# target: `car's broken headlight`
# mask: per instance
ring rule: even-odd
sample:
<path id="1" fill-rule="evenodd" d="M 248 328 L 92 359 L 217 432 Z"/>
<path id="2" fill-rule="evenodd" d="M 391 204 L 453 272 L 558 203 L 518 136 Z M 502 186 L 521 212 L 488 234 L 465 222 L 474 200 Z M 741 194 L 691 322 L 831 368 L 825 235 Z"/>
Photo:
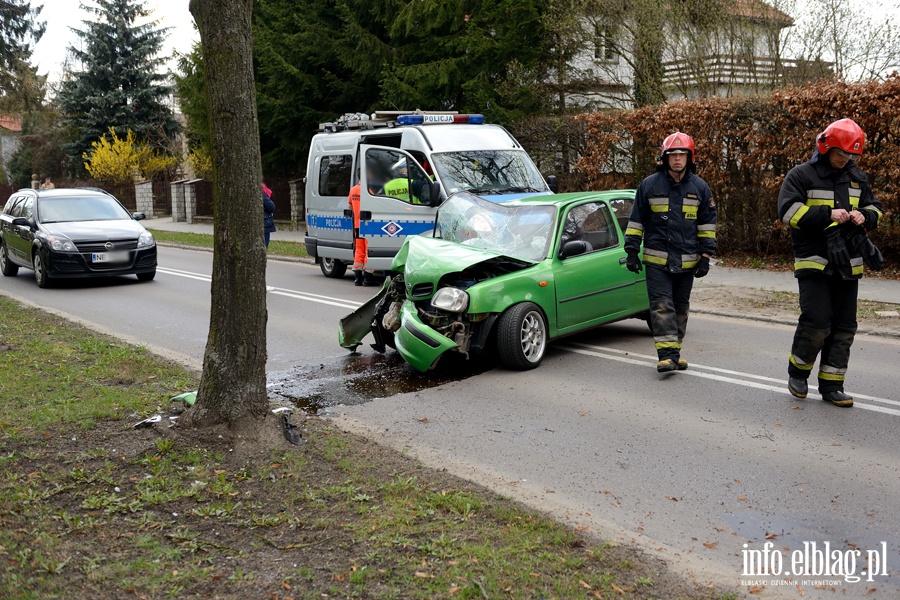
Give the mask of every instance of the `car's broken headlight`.
<path id="1" fill-rule="evenodd" d="M 466 311 L 469 303 L 469 295 L 464 291 L 458 288 L 452 287 L 443 287 L 434 296 L 431 301 L 432 307 L 450 312 L 459 313 Z"/>

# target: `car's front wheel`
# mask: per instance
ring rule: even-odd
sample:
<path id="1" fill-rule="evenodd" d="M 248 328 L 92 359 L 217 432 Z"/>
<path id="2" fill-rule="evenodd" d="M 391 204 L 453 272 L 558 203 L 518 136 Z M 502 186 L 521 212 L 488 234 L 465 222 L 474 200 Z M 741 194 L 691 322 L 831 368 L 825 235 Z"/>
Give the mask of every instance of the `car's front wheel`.
<path id="1" fill-rule="evenodd" d="M 5 241 L 0 244 L 0 271 L 5 276 L 15 276 L 18 272 L 19 267 L 10 261 L 8 254 L 8 250 Z"/>
<path id="2" fill-rule="evenodd" d="M 320 268 L 324 276 L 331 278 L 339 278 L 343 277 L 347 269 L 347 265 L 341 261 L 336 259 L 322 257 L 320 260 Z"/>
<path id="3" fill-rule="evenodd" d="M 156 270 L 150 272 L 138 273 L 136 275 L 139 281 L 145 282 L 146 281 L 151 281 L 155 278 Z"/>
<path id="4" fill-rule="evenodd" d="M 42 257 L 40 252 L 35 252 L 33 256 L 33 268 L 37 285 L 41 288 L 46 288 L 51 287 L 52 281 L 48 272 L 48 267 Z"/>
<path id="5" fill-rule="evenodd" d="M 536 304 L 526 302 L 512 306 L 499 319 L 497 331 L 497 349 L 501 363 L 508 368 L 518 370 L 528 370 L 537 367 L 541 362 L 544 356 L 548 340 L 548 333 L 545 318 Z"/>

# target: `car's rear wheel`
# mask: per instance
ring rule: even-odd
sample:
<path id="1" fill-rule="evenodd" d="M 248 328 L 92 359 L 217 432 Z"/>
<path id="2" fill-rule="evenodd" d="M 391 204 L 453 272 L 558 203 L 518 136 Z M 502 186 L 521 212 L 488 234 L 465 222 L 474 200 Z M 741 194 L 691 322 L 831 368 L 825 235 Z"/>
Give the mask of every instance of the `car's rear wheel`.
<path id="1" fill-rule="evenodd" d="M 324 276 L 331 278 L 340 278 L 344 276 L 347 269 L 347 265 L 341 261 L 336 259 L 322 257 L 320 260 L 320 268 Z"/>
<path id="2" fill-rule="evenodd" d="M 508 368 L 518 370 L 528 370 L 537 367 L 541 362 L 544 356 L 548 340 L 547 324 L 544 317 L 537 305 L 528 302 L 515 305 L 509 309 L 500 317 L 497 328 L 497 349 L 501 364 Z"/>
<path id="3" fill-rule="evenodd" d="M 52 280 L 48 273 L 48 268 L 40 252 L 35 252 L 33 256 L 33 268 L 37 285 L 41 288 L 47 288 L 52 286 Z"/>
<path id="4" fill-rule="evenodd" d="M 146 281 L 151 281 L 155 278 L 156 270 L 152 270 L 154 271 L 141 273 L 136 274 L 138 280 L 143 282 Z"/>
<path id="5" fill-rule="evenodd" d="M 5 241 L 0 244 L 0 271 L 5 276 L 13 276 L 17 275 L 19 267 L 10 261 L 8 254 L 8 250 Z"/>

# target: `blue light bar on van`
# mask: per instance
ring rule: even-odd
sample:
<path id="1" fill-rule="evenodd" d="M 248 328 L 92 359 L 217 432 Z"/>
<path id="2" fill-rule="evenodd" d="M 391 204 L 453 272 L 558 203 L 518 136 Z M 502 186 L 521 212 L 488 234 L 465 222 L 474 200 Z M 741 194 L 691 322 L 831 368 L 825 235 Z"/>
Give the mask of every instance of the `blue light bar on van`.
<path id="1" fill-rule="evenodd" d="M 417 125 L 440 124 L 484 124 L 484 116 L 480 114 L 414 114 L 412 115 L 402 115 L 397 118 L 398 125 Z"/>

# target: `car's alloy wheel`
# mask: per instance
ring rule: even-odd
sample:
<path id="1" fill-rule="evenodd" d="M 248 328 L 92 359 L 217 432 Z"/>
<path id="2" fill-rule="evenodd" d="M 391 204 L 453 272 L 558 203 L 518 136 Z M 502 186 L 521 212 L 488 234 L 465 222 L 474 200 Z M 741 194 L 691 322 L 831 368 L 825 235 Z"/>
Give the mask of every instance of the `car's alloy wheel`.
<path id="1" fill-rule="evenodd" d="M 154 271 L 141 273 L 136 274 L 139 281 L 145 282 L 146 281 L 151 281 L 155 278 L 156 270 L 152 270 Z"/>
<path id="2" fill-rule="evenodd" d="M 7 247 L 5 241 L 0 244 L 0 271 L 5 276 L 15 276 L 18 271 L 18 266 L 12 263 L 9 259 Z"/>
<path id="3" fill-rule="evenodd" d="M 508 368 L 519 370 L 526 370 L 535 368 L 540 364 L 544 356 L 548 340 L 547 326 L 543 315 L 537 305 L 528 302 L 515 305 L 506 311 L 499 319 L 497 333 L 497 345 L 498 353 L 501 363 Z"/>
<path id="4" fill-rule="evenodd" d="M 35 275 L 36 284 L 41 288 L 47 288 L 51 286 L 51 279 L 47 272 L 47 267 L 41 256 L 40 252 L 35 252 L 33 259 L 33 267 Z"/>
<path id="5" fill-rule="evenodd" d="M 332 258 L 328 258 L 322 257 L 320 260 L 320 269 L 325 276 L 331 278 L 339 278 L 343 277 L 347 269 L 347 265 L 342 261 Z"/>

